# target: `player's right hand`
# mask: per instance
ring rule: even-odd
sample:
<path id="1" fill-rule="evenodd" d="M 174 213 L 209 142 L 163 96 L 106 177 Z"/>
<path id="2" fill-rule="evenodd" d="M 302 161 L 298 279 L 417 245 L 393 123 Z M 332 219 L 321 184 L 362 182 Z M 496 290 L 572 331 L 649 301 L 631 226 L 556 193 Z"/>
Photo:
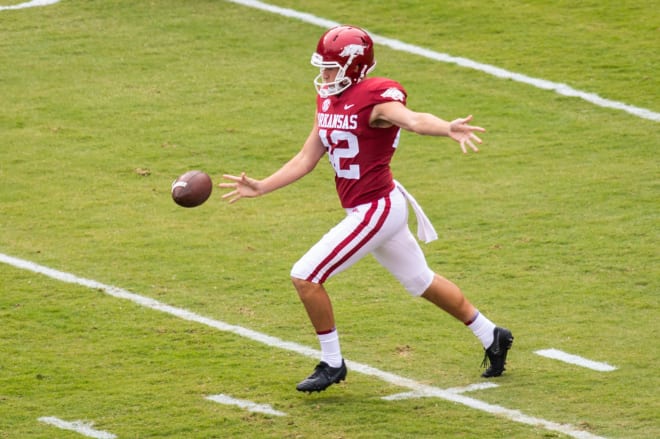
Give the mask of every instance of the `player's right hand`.
<path id="1" fill-rule="evenodd" d="M 229 175 L 227 174 L 223 175 L 224 179 L 232 181 L 232 183 L 218 183 L 219 188 L 233 189 L 233 190 L 223 195 L 222 198 L 228 200 L 230 204 L 235 202 L 242 198 L 248 198 L 257 197 L 261 195 L 259 188 L 260 184 L 260 181 L 247 176 L 245 172 L 242 172 L 240 176 Z"/>

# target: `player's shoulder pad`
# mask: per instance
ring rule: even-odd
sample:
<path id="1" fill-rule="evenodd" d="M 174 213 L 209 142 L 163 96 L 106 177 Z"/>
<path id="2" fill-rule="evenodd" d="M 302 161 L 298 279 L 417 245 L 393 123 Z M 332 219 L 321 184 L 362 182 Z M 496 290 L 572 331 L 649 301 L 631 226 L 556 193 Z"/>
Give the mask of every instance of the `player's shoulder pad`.
<path id="1" fill-rule="evenodd" d="M 371 97 L 379 102 L 398 101 L 406 104 L 407 93 L 401 84 L 396 81 L 387 78 L 373 77 L 366 80 L 368 87 L 369 93 Z"/>

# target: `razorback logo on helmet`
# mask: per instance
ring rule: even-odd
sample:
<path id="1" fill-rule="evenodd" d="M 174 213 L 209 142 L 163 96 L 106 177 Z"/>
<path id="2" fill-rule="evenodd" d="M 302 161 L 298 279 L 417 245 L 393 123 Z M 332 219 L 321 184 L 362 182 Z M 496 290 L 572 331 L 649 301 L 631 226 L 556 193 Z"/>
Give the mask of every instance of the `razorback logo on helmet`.
<path id="1" fill-rule="evenodd" d="M 364 50 L 365 50 L 364 46 L 357 44 L 350 44 L 345 46 L 340 54 L 341 57 L 346 57 L 358 55 L 364 55 Z"/>
<path id="2" fill-rule="evenodd" d="M 381 94 L 381 97 L 388 98 L 389 98 L 393 100 L 404 102 L 405 97 L 404 93 L 400 90 L 396 88 L 388 88 L 386 91 Z"/>

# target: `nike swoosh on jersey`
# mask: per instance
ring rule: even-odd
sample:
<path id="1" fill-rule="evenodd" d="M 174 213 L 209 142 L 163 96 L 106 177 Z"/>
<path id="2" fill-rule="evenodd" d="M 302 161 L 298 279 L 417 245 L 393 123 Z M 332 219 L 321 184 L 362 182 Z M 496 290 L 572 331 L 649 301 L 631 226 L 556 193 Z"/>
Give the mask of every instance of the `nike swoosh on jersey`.
<path id="1" fill-rule="evenodd" d="M 344 110 L 347 110 L 353 107 L 356 104 L 346 104 L 348 105 L 344 105 Z"/>

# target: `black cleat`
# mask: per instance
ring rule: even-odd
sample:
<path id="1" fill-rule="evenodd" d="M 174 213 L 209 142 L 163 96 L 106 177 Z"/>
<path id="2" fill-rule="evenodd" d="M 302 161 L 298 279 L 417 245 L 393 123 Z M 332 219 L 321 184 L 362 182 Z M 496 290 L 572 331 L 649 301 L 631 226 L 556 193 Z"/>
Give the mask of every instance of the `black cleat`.
<path id="1" fill-rule="evenodd" d="M 505 328 L 497 327 L 494 330 L 494 338 L 493 342 L 487 350 L 486 348 L 484 359 L 482 363 L 482 367 L 487 367 L 490 362 L 490 366 L 483 372 L 481 376 L 486 378 L 497 377 L 504 373 L 507 354 L 512 345 L 514 337 L 512 335 L 511 331 Z"/>
<path id="2" fill-rule="evenodd" d="M 331 385 L 339 382 L 345 380 L 347 373 L 347 367 L 342 359 L 342 365 L 337 368 L 330 367 L 326 362 L 320 362 L 316 367 L 312 374 L 296 386 L 296 390 L 303 392 L 321 392 Z"/>

